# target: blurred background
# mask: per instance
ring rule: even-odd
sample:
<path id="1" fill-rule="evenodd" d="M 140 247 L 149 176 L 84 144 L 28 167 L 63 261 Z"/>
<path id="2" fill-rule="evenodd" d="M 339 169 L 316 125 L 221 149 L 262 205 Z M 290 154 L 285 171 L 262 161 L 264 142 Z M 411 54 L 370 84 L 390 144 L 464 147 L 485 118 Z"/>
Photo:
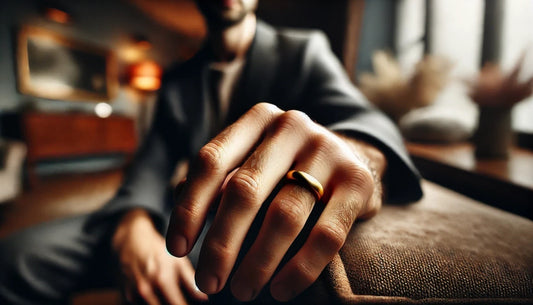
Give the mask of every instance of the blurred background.
<path id="1" fill-rule="evenodd" d="M 206 31 L 204 23 L 192 0 L 16 0 L 0 1 L 0 237 L 34 223 L 95 209 L 112 197 L 122 178 L 122 172 L 141 142 L 149 125 L 162 73 L 169 65 L 183 61 L 192 56 L 201 45 Z M 322 29 L 328 36 L 333 49 L 352 80 L 372 102 L 396 122 L 404 135 L 410 152 L 424 177 L 484 202 L 531 218 L 533 191 L 533 99 L 531 95 L 533 71 L 533 0 L 264 0 L 259 3 L 258 16 L 273 25 Z"/>

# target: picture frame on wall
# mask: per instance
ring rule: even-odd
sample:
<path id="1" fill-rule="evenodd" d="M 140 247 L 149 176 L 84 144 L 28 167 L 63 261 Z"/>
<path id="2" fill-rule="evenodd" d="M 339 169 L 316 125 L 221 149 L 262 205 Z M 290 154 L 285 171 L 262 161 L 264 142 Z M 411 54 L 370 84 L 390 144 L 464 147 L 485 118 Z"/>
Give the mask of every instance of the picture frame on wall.
<path id="1" fill-rule="evenodd" d="M 37 97 L 56 100 L 97 102 L 104 101 L 110 101 L 115 96 L 118 86 L 118 77 L 116 71 L 115 57 L 110 50 L 72 39 L 47 29 L 29 26 L 23 26 L 18 33 L 17 58 L 18 88 L 21 93 Z"/>

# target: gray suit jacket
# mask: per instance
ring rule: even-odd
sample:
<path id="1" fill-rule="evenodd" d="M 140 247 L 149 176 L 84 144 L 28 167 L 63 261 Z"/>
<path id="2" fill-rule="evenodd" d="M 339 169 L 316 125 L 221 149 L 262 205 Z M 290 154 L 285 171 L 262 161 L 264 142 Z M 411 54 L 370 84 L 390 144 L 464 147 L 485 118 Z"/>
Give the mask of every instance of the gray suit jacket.
<path id="1" fill-rule="evenodd" d="M 401 137 L 394 124 L 384 115 L 375 109 L 351 83 L 339 62 L 332 52 L 324 33 L 312 31 L 277 30 L 259 20 L 254 40 L 248 53 L 244 69 L 229 109 L 226 124 L 230 124 L 256 103 L 263 101 L 272 103 L 284 110 L 296 109 L 304 112 L 315 121 L 332 130 L 359 137 L 376 145 L 385 152 L 389 163 L 385 179 L 387 201 L 406 202 L 419 199 L 422 194 L 419 182 L 419 177 L 406 152 Z M 123 211 L 136 207 L 141 207 L 149 211 L 156 220 L 164 220 L 169 212 L 165 207 L 165 195 L 168 189 L 169 180 L 178 161 L 192 157 L 209 139 L 212 128 L 208 113 L 210 105 L 208 66 L 213 57 L 205 47 L 192 58 L 165 73 L 152 128 L 132 164 L 118 193 L 94 218 L 99 219 L 113 215 L 120 215 Z"/>

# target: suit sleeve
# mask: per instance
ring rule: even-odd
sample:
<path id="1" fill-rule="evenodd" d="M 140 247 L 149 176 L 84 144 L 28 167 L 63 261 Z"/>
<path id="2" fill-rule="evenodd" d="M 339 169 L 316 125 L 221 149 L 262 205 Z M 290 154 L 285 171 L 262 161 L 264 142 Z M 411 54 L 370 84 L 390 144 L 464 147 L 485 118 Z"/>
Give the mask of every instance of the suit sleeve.
<path id="1" fill-rule="evenodd" d="M 324 34 L 318 32 L 312 34 L 303 51 L 302 74 L 307 76 L 301 85 L 304 93 L 305 98 L 301 101 L 301 107 L 312 119 L 334 131 L 366 141 L 376 146 L 387 156 L 388 166 L 384 179 L 386 188 L 387 202 L 406 202 L 418 200 L 422 197 L 419 174 L 412 163 L 404 146 L 402 137 L 396 126 L 390 119 L 368 102 L 366 98 L 352 84 L 340 63 L 333 53 Z"/>
<path id="2" fill-rule="evenodd" d="M 136 208 L 142 208 L 150 213 L 157 227 L 164 228 L 167 216 L 169 186 L 170 179 L 179 160 L 184 157 L 185 150 L 176 145 L 185 143 L 185 139 L 181 139 L 185 133 L 176 128 L 176 123 L 169 118 L 169 105 L 163 93 L 156 104 L 153 122 L 149 132 L 125 174 L 123 183 L 114 197 L 100 210 L 94 214 L 90 222 L 95 223 L 108 222 L 112 223 L 127 211 Z"/>

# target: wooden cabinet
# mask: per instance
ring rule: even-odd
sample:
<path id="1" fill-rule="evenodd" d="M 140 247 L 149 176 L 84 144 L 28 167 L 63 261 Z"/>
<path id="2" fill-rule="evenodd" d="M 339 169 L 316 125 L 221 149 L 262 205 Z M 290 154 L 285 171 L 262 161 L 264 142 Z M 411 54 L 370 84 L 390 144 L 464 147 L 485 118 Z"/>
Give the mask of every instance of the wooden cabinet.
<path id="1" fill-rule="evenodd" d="M 23 136 L 28 148 L 27 163 L 30 177 L 35 176 L 33 171 L 38 162 L 69 160 L 80 158 L 104 156 L 111 154 L 122 154 L 129 158 L 137 148 L 137 138 L 134 119 L 118 116 L 113 116 L 106 118 L 101 118 L 92 115 L 76 113 L 51 113 L 29 112 L 22 115 L 22 128 Z"/>

